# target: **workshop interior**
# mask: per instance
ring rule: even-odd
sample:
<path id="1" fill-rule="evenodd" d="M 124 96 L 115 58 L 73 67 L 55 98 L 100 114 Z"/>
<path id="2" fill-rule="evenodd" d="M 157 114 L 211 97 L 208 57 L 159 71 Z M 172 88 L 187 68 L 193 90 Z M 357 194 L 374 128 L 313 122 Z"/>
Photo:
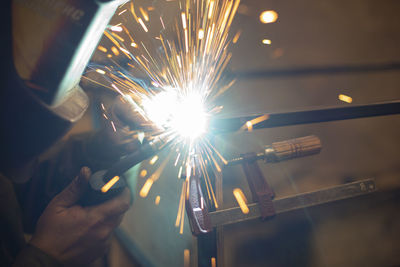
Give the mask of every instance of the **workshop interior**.
<path id="1" fill-rule="evenodd" d="M 130 189 L 131 203 L 120 223 L 112 232 L 108 251 L 84 266 L 142 266 L 207 267 L 276 266 L 400 266 L 400 81 L 400 2 L 395 0 L 353 0 L 349 1 L 319 0 L 288 1 L 262 0 L 11 0 L 2 2 L 2 44 L 0 116 L 2 160 L 0 174 L 11 179 L 20 206 L 26 242 L 35 237 L 38 221 L 51 200 L 63 191 L 84 165 L 92 170 L 86 189 L 74 205 L 88 209 L 111 202 Z M 92 138 L 80 149 L 78 139 Z M 8 203 L 2 196 L 2 206 Z"/>

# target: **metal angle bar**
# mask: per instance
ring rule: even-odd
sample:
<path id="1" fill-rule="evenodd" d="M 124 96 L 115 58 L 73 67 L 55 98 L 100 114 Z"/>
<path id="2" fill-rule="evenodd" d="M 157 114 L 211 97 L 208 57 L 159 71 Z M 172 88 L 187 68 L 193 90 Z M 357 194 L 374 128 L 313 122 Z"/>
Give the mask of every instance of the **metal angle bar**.
<path id="1" fill-rule="evenodd" d="M 400 100 L 394 101 L 361 105 L 356 105 L 341 107 L 332 107 L 317 109 L 302 110 L 286 112 L 258 114 L 254 115 L 238 117 L 215 119 L 211 121 L 210 130 L 216 134 L 232 132 L 238 131 L 246 122 L 262 116 L 266 116 L 266 119 L 252 126 L 255 129 L 269 128 L 286 126 L 304 124 L 343 120 L 379 116 L 400 114 Z"/>
<path id="2" fill-rule="evenodd" d="M 376 187 L 374 179 L 367 179 L 358 181 L 328 188 L 312 192 L 304 193 L 288 197 L 272 200 L 277 214 L 299 209 L 310 207 L 322 204 L 354 197 L 371 193 L 376 191 Z M 258 203 L 253 203 L 248 205 L 249 213 L 244 214 L 239 207 L 232 208 L 218 211 L 210 212 L 210 215 L 212 227 L 216 227 L 220 226 L 249 220 L 259 218 L 261 217 L 260 211 Z"/>
<path id="3" fill-rule="evenodd" d="M 260 79 L 273 78 L 290 77 L 297 76 L 320 75 L 327 75 L 351 73 L 366 73 L 370 72 L 391 71 L 396 71 L 400 70 L 400 62 L 386 62 L 388 63 L 374 64 L 344 65 L 312 66 L 306 66 L 299 68 L 275 69 L 254 70 L 246 71 L 242 71 L 230 73 L 234 78 L 243 80 L 248 79 Z"/>

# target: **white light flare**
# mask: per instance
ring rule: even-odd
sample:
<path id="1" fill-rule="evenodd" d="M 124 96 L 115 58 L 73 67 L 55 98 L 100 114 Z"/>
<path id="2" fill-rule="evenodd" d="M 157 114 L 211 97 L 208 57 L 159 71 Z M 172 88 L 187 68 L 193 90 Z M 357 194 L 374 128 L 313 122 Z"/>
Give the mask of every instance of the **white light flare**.
<path id="1" fill-rule="evenodd" d="M 204 98 L 198 93 L 194 92 L 178 94 L 176 90 L 166 90 L 150 98 L 145 99 L 142 103 L 146 114 L 149 119 L 155 123 L 158 127 L 175 132 L 183 138 L 193 141 L 205 133 L 207 129 L 208 119 L 208 115 L 204 107 Z"/>

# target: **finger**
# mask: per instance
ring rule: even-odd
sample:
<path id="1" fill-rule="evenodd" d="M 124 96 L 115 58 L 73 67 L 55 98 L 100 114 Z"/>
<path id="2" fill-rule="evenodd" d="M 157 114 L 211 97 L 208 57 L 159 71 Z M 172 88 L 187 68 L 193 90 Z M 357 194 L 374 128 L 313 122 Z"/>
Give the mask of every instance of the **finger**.
<path id="1" fill-rule="evenodd" d="M 146 122 L 145 118 L 137 111 L 137 107 L 134 102 L 130 96 L 121 96 L 117 97 L 113 105 L 112 109 L 113 117 L 115 117 L 119 120 L 121 124 L 126 125 L 128 125 L 131 129 L 132 130 L 140 129 L 142 125 Z"/>
<path id="2" fill-rule="evenodd" d="M 115 228 L 120 224 L 125 214 L 124 213 L 120 213 L 122 214 L 115 215 L 111 217 L 109 217 L 103 222 L 103 226 L 106 226 L 113 230 Z"/>
<path id="3" fill-rule="evenodd" d="M 141 142 L 138 140 L 134 140 L 134 141 L 127 143 L 124 148 L 126 149 L 124 150 L 128 152 L 126 153 L 132 153 L 138 149 L 142 146 L 142 142 Z"/>
<path id="4" fill-rule="evenodd" d="M 103 203 L 99 205 L 92 207 L 92 210 L 105 218 L 116 216 L 124 213 L 129 209 L 131 197 L 130 190 L 126 187 L 123 192 L 119 195 L 114 198 Z"/>
<path id="5" fill-rule="evenodd" d="M 58 194 L 55 198 L 55 200 L 58 205 L 68 207 L 74 205 L 79 199 L 85 191 L 87 187 L 87 185 L 91 175 L 91 170 L 87 167 L 82 167 L 79 174 L 60 194 Z"/>

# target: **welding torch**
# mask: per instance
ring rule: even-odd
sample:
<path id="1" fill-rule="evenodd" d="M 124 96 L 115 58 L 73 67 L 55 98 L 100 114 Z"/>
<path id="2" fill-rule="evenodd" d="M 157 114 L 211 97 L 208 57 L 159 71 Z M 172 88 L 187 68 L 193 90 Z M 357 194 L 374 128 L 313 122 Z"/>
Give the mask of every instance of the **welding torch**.
<path id="1" fill-rule="evenodd" d="M 170 145 L 173 138 L 170 134 L 164 134 L 156 137 L 144 145 L 133 153 L 126 156 L 114 164 L 107 170 L 101 170 L 94 173 L 89 180 L 89 187 L 85 195 L 81 200 L 81 204 L 85 206 L 94 205 L 101 203 L 108 200 L 121 193 L 127 184 L 123 174 L 128 170 L 143 161 L 158 153 L 165 148 Z"/>

